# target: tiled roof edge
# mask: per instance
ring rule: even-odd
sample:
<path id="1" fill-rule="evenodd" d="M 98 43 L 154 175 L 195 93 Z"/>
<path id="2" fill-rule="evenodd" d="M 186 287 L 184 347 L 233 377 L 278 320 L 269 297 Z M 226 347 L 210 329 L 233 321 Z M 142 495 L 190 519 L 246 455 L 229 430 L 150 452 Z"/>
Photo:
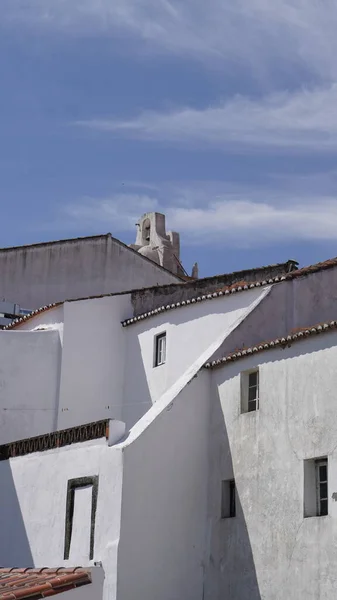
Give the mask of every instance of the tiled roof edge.
<path id="1" fill-rule="evenodd" d="M 229 295 L 246 290 L 273 284 L 286 280 L 286 276 L 282 276 L 273 278 L 259 282 L 244 283 L 231 286 L 229 286 L 223 290 L 217 291 L 202 295 L 189 299 L 170 304 L 165 305 L 131 318 L 122 321 L 122 326 L 125 327 L 160 313 L 192 304 L 198 303 L 220 297 Z"/>
<path id="2" fill-rule="evenodd" d="M 84 442 L 105 437 L 107 439 L 109 435 L 109 419 L 105 419 L 100 421 L 85 424 L 62 430 L 8 443 L 0 446 L 0 461 L 2 461 L 36 452 L 39 452 L 71 445 L 75 443 Z"/>
<path id="3" fill-rule="evenodd" d="M 256 287 L 292 280 L 300 277 L 304 277 L 325 270 L 333 268 L 337 266 L 337 258 L 329 259 L 329 260 L 299 269 L 292 270 L 291 272 L 266 280 L 248 283 L 241 283 L 230 285 L 222 290 L 216 291 L 211 293 L 198 296 L 191 299 L 166 305 L 160 307 L 122 321 L 122 326 L 125 327 L 155 315 L 162 312 L 198 302 L 219 297 L 225 295 L 227 295 Z"/>
<path id="4" fill-rule="evenodd" d="M 53 596 L 84 585 L 90 584 L 92 581 L 90 571 L 81 567 L 71 568 L 44 568 L 39 569 L 35 568 L 0 568 L 0 599 L 18 599 L 39 598 Z"/>
<path id="5" fill-rule="evenodd" d="M 2 330 L 8 330 L 12 329 L 18 325 L 22 323 L 30 320 L 34 317 L 53 308 L 54 308 L 63 304 L 63 302 L 57 302 L 55 303 L 51 303 L 33 311 L 27 315 L 25 315 L 16 319 L 7 325 L 2 328 Z"/>
<path id="6" fill-rule="evenodd" d="M 263 351 L 278 348 L 283 348 L 290 345 L 295 342 L 303 340 L 311 336 L 337 329 L 337 321 L 324 322 L 307 328 L 300 329 L 284 337 L 279 337 L 269 341 L 260 343 L 247 348 L 243 348 L 235 352 L 229 354 L 222 358 L 208 362 L 204 366 L 204 368 L 211 369 L 227 364 Z"/>

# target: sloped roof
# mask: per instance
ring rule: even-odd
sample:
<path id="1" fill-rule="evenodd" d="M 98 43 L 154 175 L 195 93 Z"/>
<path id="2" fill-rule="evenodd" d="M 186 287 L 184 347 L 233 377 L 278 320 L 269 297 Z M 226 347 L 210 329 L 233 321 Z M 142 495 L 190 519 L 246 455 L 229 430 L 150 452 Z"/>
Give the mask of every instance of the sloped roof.
<path id="1" fill-rule="evenodd" d="M 280 348 L 290 347 L 291 344 L 305 339 L 310 336 L 314 336 L 319 334 L 324 333 L 337 329 L 337 320 L 332 320 L 307 327 L 294 329 L 287 336 L 275 338 L 271 340 L 258 343 L 250 347 L 245 347 L 228 354 L 221 358 L 208 362 L 203 366 L 206 368 L 215 368 L 238 360 L 245 357 L 268 350 Z"/>
<path id="2" fill-rule="evenodd" d="M 0 600 L 22 600 L 30 598 L 35 599 L 48 597 L 91 583 L 90 571 L 79 567 L 74 568 L 43 568 L 39 569 L 31 568 L 25 568 L 21 569 L 17 568 L 0 568 Z"/>

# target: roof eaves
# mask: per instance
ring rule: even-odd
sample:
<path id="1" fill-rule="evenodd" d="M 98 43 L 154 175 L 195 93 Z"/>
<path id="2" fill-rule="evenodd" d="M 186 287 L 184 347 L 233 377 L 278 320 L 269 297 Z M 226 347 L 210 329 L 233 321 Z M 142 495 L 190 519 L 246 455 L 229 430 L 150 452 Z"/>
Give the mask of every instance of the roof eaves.
<path id="1" fill-rule="evenodd" d="M 109 419 L 102 420 L 48 433 L 25 439 L 14 441 L 0 446 L 0 461 L 3 461 L 33 453 L 56 449 L 77 443 L 81 443 L 102 438 L 108 439 L 109 435 Z"/>
<path id="2" fill-rule="evenodd" d="M 305 277 L 318 272 L 333 268 L 337 266 L 337 257 L 335 258 L 300 269 L 295 268 L 287 273 L 266 280 L 248 283 L 243 281 L 235 284 L 224 287 L 222 289 L 187 300 L 165 305 L 122 321 L 122 326 L 125 327 L 165 311 L 170 310 L 198 302 L 219 297 L 223 295 L 227 295 L 256 287 L 293 280 L 301 277 Z M 288 263 L 294 264 L 296 261 L 288 261 Z"/>
<path id="3" fill-rule="evenodd" d="M 58 303 L 54 303 L 46 305 L 40 308 L 33 311 L 27 315 L 17 318 L 7 325 L 2 328 L 2 330 L 8 330 L 13 329 L 24 322 L 26 322 L 30 320 L 34 317 L 43 313 L 51 309 L 59 306 L 63 304 L 63 302 L 56 302 Z"/>
<path id="4" fill-rule="evenodd" d="M 239 292 L 280 282 L 285 280 L 287 276 L 281 276 L 266 280 L 248 283 L 244 282 L 223 288 L 221 290 L 198 296 L 193 298 L 170 304 L 164 305 L 152 310 L 122 321 L 122 326 L 125 327 L 163 312 L 189 305 L 202 302 L 206 300 L 212 300 L 212 299 L 230 295 Z"/>
<path id="5" fill-rule="evenodd" d="M 269 341 L 260 343 L 247 348 L 243 348 L 235 352 L 229 354 L 222 358 L 208 362 L 203 366 L 206 368 L 215 368 L 238 360 L 257 353 L 277 348 L 284 348 L 291 345 L 292 343 L 306 339 L 308 337 L 322 333 L 328 332 L 337 328 L 337 321 L 333 321 L 320 323 L 310 327 L 294 330 L 288 335 L 284 337 L 280 337 Z"/>

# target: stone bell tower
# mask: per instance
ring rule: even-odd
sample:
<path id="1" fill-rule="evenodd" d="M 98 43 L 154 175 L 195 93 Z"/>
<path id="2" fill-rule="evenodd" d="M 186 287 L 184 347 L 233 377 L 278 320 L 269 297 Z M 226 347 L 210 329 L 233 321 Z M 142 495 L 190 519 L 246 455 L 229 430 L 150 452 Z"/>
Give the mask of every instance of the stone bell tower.
<path id="1" fill-rule="evenodd" d="M 166 232 L 165 221 L 165 215 L 160 213 L 152 212 L 143 215 L 137 224 L 137 229 L 136 243 L 129 246 L 141 254 L 172 272 L 178 275 L 187 275 L 181 264 L 180 259 L 180 241 L 179 234 L 175 232 Z"/>

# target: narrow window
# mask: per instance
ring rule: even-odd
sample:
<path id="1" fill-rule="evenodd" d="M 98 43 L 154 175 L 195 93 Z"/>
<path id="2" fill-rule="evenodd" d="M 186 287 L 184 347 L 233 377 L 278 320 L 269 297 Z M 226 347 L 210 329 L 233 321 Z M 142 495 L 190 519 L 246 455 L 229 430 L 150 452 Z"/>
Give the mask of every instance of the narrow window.
<path id="1" fill-rule="evenodd" d="M 235 482 L 232 478 L 232 480 L 226 480 L 222 481 L 221 498 L 221 519 L 236 517 L 236 493 Z"/>
<path id="2" fill-rule="evenodd" d="M 328 461 L 326 457 L 325 458 L 304 460 L 304 517 L 325 516 L 328 514 Z"/>
<path id="3" fill-rule="evenodd" d="M 256 370 L 241 373 L 241 412 L 243 413 L 256 411 L 259 407 L 259 372 L 256 368 Z"/>
<path id="4" fill-rule="evenodd" d="M 317 516 L 324 516 L 328 514 L 328 488 L 327 459 L 316 460 L 316 474 L 317 496 Z"/>
<path id="5" fill-rule="evenodd" d="M 98 484 L 98 476 L 73 479 L 68 481 L 66 507 L 65 535 L 64 552 L 64 559 L 69 560 L 71 548 L 76 556 L 83 552 L 92 561 L 94 554 L 94 545 L 95 521 L 97 504 Z M 87 514 L 89 522 L 83 523 L 83 517 Z M 82 547 L 84 543 L 87 548 Z M 88 533 L 88 538 L 85 534 Z"/>
<path id="6" fill-rule="evenodd" d="M 159 366 L 165 363 L 166 361 L 166 332 L 156 336 L 155 341 L 155 357 L 154 366 Z"/>

